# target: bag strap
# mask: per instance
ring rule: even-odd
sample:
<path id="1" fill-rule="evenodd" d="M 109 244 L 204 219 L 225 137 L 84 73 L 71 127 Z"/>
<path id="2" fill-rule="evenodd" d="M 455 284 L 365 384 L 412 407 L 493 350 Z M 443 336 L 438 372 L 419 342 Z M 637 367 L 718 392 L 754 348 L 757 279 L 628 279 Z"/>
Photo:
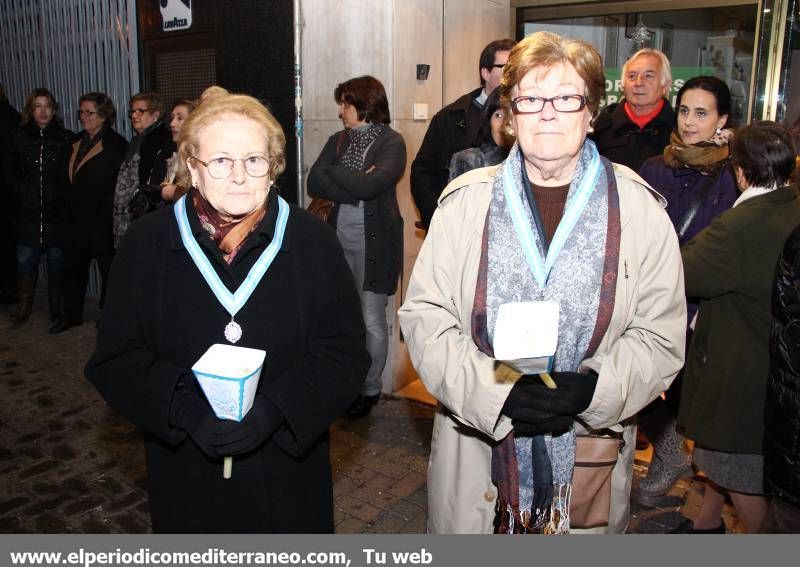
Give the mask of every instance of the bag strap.
<path id="1" fill-rule="evenodd" d="M 339 134 L 338 139 L 337 137 L 335 153 L 337 160 L 340 156 L 341 152 L 341 148 L 343 144 L 344 140 L 346 136 L 346 130 L 342 130 Z"/>
<path id="2" fill-rule="evenodd" d="M 713 176 L 705 176 L 701 186 L 690 203 L 687 209 L 679 220 L 676 226 L 679 241 L 682 242 L 687 231 L 697 214 L 700 207 L 706 199 L 711 187 L 716 181 L 722 171 L 723 167 Z"/>

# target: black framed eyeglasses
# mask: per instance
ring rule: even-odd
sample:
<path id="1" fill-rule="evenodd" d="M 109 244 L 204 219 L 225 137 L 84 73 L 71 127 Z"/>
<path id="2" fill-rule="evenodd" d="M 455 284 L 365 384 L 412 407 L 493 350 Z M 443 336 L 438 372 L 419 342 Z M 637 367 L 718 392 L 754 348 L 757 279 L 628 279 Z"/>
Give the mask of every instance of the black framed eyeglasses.
<path id="1" fill-rule="evenodd" d="M 580 112 L 586 105 L 586 97 L 581 95 L 573 94 L 575 95 L 560 95 L 548 98 L 535 96 L 522 96 L 512 99 L 511 104 L 512 109 L 515 114 L 531 114 L 540 113 L 548 102 L 553 106 L 554 110 L 564 113 Z"/>
<path id="2" fill-rule="evenodd" d="M 76 111 L 76 112 L 79 117 L 87 116 L 91 116 L 96 114 L 99 112 L 95 111 L 81 110 L 80 109 Z"/>
<path id="3" fill-rule="evenodd" d="M 262 156 L 255 155 L 242 158 L 236 158 L 222 157 L 214 158 L 206 162 L 195 156 L 191 156 L 191 159 L 205 166 L 210 176 L 216 179 L 227 179 L 233 171 L 235 162 L 242 161 L 245 172 L 251 177 L 258 178 L 266 176 L 269 172 L 269 163 L 267 159 Z"/>
<path id="4" fill-rule="evenodd" d="M 129 110 L 128 115 L 132 117 L 135 114 L 140 116 L 146 112 L 152 112 L 152 109 L 146 108 L 148 109 L 133 109 Z"/>

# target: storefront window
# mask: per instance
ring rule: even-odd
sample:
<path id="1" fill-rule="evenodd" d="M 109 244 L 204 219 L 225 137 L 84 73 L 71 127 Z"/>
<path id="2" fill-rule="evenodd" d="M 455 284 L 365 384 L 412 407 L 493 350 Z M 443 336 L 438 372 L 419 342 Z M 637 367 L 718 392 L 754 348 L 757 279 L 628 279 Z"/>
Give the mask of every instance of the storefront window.
<path id="1" fill-rule="evenodd" d="M 644 46 L 662 50 L 671 62 L 673 79 L 670 101 L 674 105 L 676 93 L 687 79 L 700 75 L 714 75 L 725 81 L 731 89 L 732 101 L 729 123 L 736 128 L 747 122 L 752 77 L 757 11 L 757 5 L 753 3 L 743 5 L 598 15 L 603 5 L 587 5 L 571 8 L 576 12 L 582 10 L 586 15 L 545 19 L 536 16 L 546 15 L 545 10 L 523 9 L 517 13 L 522 16 L 521 32 L 524 36 L 537 31 L 551 31 L 561 35 L 581 38 L 595 46 L 604 58 L 608 105 L 622 98 L 620 77 L 622 65 L 628 57 Z M 800 75 L 798 79 L 800 93 Z"/>

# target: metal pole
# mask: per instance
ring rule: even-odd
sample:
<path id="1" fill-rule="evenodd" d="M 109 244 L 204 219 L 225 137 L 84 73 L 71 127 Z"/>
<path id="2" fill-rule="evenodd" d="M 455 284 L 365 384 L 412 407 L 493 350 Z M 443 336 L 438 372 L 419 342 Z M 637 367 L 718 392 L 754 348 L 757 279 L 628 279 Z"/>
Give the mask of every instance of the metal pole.
<path id="1" fill-rule="evenodd" d="M 296 154 L 297 160 L 297 205 L 301 207 L 305 207 L 305 202 L 303 152 L 303 129 L 302 96 L 301 56 L 302 48 L 302 21 L 301 0 L 294 0 L 293 4 L 294 34 L 294 49 L 295 121 Z"/>

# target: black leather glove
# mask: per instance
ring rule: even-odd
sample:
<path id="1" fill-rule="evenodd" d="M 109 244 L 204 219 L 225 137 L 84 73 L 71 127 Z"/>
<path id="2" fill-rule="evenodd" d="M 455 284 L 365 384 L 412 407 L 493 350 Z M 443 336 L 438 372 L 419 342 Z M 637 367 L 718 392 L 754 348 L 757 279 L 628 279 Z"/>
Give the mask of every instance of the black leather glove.
<path id="1" fill-rule="evenodd" d="M 257 394 L 254 400 L 253 405 L 241 422 L 224 420 L 221 427 L 216 431 L 212 443 L 217 453 L 225 456 L 246 453 L 255 449 L 269 439 L 285 420 L 279 409 L 267 398 L 261 394 Z"/>
<path id="2" fill-rule="evenodd" d="M 174 393 L 170 409 L 170 424 L 185 430 L 194 443 L 208 456 L 212 458 L 219 458 L 223 456 L 217 452 L 214 446 L 215 435 L 222 422 L 218 419 L 209 405 L 193 384 L 185 385 L 181 384 Z"/>
<path id="3" fill-rule="evenodd" d="M 574 416 L 585 410 L 590 404 L 597 382 L 597 374 L 593 372 L 588 374 L 569 372 L 552 372 L 551 376 L 557 387 L 553 389 L 548 388 L 541 380 L 538 375 L 524 375 L 516 382 L 509 395 L 504 406 L 504 412 L 512 418 L 514 412 L 529 413 L 535 419 L 540 419 L 544 416 L 560 415 L 565 416 Z"/>

